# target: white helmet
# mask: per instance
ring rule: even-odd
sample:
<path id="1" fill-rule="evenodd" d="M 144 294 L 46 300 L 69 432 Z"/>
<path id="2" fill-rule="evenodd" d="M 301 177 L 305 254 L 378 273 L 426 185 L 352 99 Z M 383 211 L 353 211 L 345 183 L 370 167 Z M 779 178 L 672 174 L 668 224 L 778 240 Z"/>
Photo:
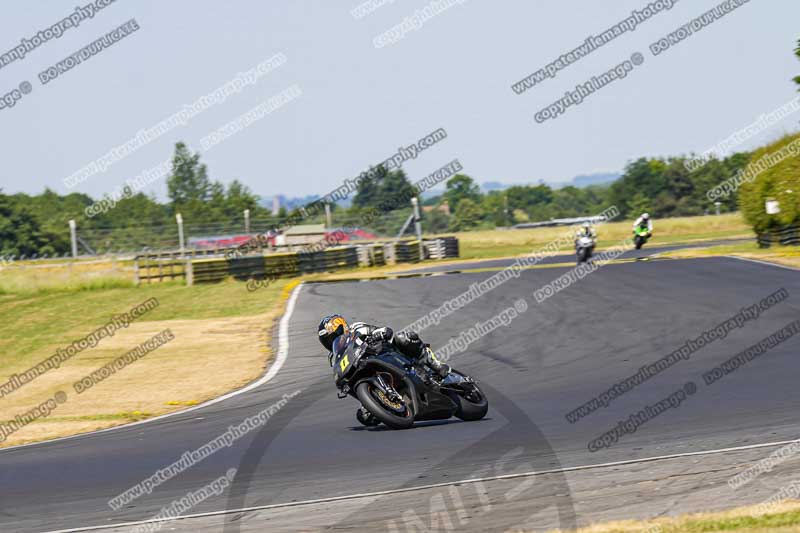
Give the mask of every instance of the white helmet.
<path id="1" fill-rule="evenodd" d="M 641 217 L 642 217 L 643 220 L 648 220 L 650 217 L 651 216 L 647 213 L 643 213 Z"/>

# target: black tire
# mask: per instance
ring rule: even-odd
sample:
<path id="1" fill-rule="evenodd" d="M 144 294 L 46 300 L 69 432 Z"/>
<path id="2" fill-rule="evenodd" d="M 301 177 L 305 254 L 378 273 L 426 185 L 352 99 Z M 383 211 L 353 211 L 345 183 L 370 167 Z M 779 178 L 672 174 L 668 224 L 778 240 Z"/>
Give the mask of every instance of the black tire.
<path id="1" fill-rule="evenodd" d="M 388 427 L 392 429 L 407 429 L 413 426 L 414 420 L 413 413 L 408 400 L 404 395 L 404 399 L 405 415 L 399 415 L 394 413 L 384 406 L 373 396 L 374 386 L 370 383 L 365 381 L 359 384 L 356 389 L 356 395 L 361 402 L 363 406 L 367 408 L 374 416 Z"/>
<path id="2" fill-rule="evenodd" d="M 482 419 L 488 413 L 488 402 L 485 396 L 478 386 L 474 384 L 474 390 L 473 394 L 479 395 L 479 399 L 476 401 L 468 399 L 461 395 L 452 391 L 448 393 L 450 397 L 456 404 L 457 408 L 455 414 L 456 417 L 465 421 L 473 421 Z"/>
<path id="3" fill-rule="evenodd" d="M 585 262 L 588 258 L 588 249 L 586 248 L 580 248 L 578 252 L 578 256 L 577 258 L 578 264 Z"/>
<path id="4" fill-rule="evenodd" d="M 635 239 L 635 246 L 637 250 L 642 248 L 640 247 L 642 247 L 644 243 L 644 239 L 640 236 L 637 236 Z"/>

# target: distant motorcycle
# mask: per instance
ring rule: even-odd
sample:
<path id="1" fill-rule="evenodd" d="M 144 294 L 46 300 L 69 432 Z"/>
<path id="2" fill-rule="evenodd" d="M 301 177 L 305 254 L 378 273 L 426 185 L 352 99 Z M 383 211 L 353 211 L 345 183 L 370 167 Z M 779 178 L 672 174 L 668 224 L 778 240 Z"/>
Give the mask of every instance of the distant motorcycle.
<path id="1" fill-rule="evenodd" d="M 582 235 L 576 239 L 576 252 L 578 265 L 589 260 L 592 256 L 595 245 L 595 240 L 588 236 Z"/>
<path id="2" fill-rule="evenodd" d="M 377 355 L 365 355 L 366 345 L 356 346 L 354 334 L 338 336 L 333 345 L 333 366 L 339 398 L 350 396 L 357 398 L 370 416 L 364 416 L 359 410 L 358 419 L 365 426 L 376 426 L 381 423 L 393 429 L 406 429 L 412 427 L 415 421 L 448 419 L 454 416 L 465 421 L 479 420 L 485 416 L 488 410 L 488 401 L 474 379 L 453 369 L 444 379 L 415 363 L 410 359 L 395 351 L 386 351 Z"/>
<path id="3" fill-rule="evenodd" d="M 652 234 L 647 228 L 636 227 L 633 232 L 634 232 L 634 243 L 637 250 L 642 248 L 643 245 L 648 241 Z"/>

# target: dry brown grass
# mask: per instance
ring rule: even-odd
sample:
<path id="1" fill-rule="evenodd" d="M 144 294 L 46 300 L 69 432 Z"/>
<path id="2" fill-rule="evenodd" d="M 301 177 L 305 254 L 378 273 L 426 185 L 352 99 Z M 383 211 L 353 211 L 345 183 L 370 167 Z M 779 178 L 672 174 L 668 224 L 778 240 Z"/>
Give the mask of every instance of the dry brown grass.
<path id="1" fill-rule="evenodd" d="M 40 292 L 53 289 L 64 290 L 95 286 L 133 286 L 134 270 L 130 262 L 114 260 L 72 261 L 67 260 L 57 262 L 53 261 L 32 261 L 12 262 L 0 268 L 0 293 Z"/>
<path id="2" fill-rule="evenodd" d="M 67 392 L 68 400 L 56 408 L 48 418 L 41 419 L 12 434 L 0 447 L 5 447 L 75 434 L 114 426 L 183 409 L 239 388 L 261 376 L 272 357 L 270 345 L 272 326 L 282 313 L 285 301 L 296 283 L 290 283 L 284 287 L 277 304 L 265 313 L 251 316 L 182 320 L 164 320 L 135 322 L 93 348 L 80 353 L 58 369 L 52 370 L 0 400 L 0 420 L 5 421 L 36 406 L 59 391 Z M 174 339 L 79 395 L 73 387 L 74 383 L 167 328 L 174 334 Z M 53 346 L 42 350 L 47 356 L 55 350 Z"/>
<path id="3" fill-rule="evenodd" d="M 661 518 L 649 520 L 627 520 L 596 524 L 576 530 L 573 533 L 657 533 L 706 532 L 725 533 L 730 532 L 753 533 L 784 533 L 800 531 L 800 501 L 786 501 L 775 506 L 773 510 L 766 514 L 754 517 L 752 513 L 757 510 L 756 506 L 741 507 L 728 511 L 713 513 L 701 513 L 685 515 L 672 518 Z"/>
<path id="4" fill-rule="evenodd" d="M 713 246 L 705 248 L 679 250 L 666 253 L 665 257 L 688 258 L 729 255 L 769 262 L 793 267 L 800 268 L 800 246 L 775 246 L 764 249 L 758 248 L 757 244 L 752 242 L 720 246 Z"/>
<path id="5" fill-rule="evenodd" d="M 548 243 L 558 239 L 570 231 L 565 227 L 528 229 L 479 231 L 456 233 L 460 244 L 462 259 L 514 256 L 538 251 Z M 744 221 L 739 212 L 717 216 L 686 217 L 658 220 L 654 220 L 655 232 L 649 246 L 679 242 L 689 242 L 703 240 L 753 236 L 752 230 Z M 603 223 L 599 228 L 599 247 L 611 246 L 631 236 L 631 221 Z"/>

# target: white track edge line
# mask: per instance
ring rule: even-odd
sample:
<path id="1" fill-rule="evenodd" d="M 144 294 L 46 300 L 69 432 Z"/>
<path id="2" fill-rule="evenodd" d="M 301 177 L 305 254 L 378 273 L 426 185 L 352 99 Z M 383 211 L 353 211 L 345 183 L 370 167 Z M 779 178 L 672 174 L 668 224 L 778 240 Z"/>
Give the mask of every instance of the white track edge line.
<path id="1" fill-rule="evenodd" d="M 218 516 L 229 514 L 250 512 L 335 502 L 355 499 L 368 498 L 438 488 L 455 485 L 529 477 L 627 465 L 686 457 L 717 454 L 786 445 L 800 442 L 800 438 L 794 440 L 780 441 L 703 451 L 687 452 L 643 458 L 539 471 L 535 471 L 480 478 L 473 478 L 405 488 L 308 500 L 242 508 L 230 510 L 214 511 L 157 520 L 153 519 L 148 520 L 61 530 L 48 531 L 43 533 L 76 533 L 86 531 L 93 531 L 163 522 L 168 522 Z"/>
<path id="2" fill-rule="evenodd" d="M 800 269 L 793 267 L 776 263 L 760 260 L 729 255 L 724 256 L 725 257 L 739 260 L 744 261 L 751 262 L 767 266 L 775 267 L 789 270 L 794 271 L 800 271 Z"/>
<path id="3" fill-rule="evenodd" d="M 244 387 L 190 408 L 127 424 L 90 432 L 4 448 L 0 448 L 0 454 L 13 450 L 90 436 L 150 423 L 201 409 L 250 391 L 265 384 L 275 377 L 287 359 L 288 353 L 288 324 L 294 309 L 296 300 L 304 283 L 300 283 L 293 291 L 288 300 L 286 310 L 280 321 L 279 330 L 279 345 L 276 359 L 265 374 L 256 381 Z"/>

